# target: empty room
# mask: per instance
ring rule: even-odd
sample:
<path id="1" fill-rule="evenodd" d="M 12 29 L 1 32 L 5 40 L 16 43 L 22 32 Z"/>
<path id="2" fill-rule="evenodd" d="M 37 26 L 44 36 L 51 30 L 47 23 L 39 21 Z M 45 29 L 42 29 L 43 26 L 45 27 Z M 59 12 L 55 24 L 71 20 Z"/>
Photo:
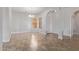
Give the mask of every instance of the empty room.
<path id="1" fill-rule="evenodd" d="M 3 51 L 79 51 L 79 8 L 77 7 L 0 7 L 0 25 L 1 23 L 0 28 L 0 50 Z"/>

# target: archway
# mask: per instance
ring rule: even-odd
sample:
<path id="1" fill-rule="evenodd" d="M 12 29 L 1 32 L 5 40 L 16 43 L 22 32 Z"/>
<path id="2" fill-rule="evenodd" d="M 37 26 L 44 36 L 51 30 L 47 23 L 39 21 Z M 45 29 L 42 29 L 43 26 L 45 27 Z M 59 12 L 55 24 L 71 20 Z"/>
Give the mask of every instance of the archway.
<path id="1" fill-rule="evenodd" d="M 73 34 L 79 34 L 79 10 L 78 10 L 74 12 L 72 18 L 72 30 Z"/>
<path id="2" fill-rule="evenodd" d="M 55 10 L 49 10 L 46 17 L 46 31 L 47 33 L 51 33 L 54 32 L 55 28 L 55 15 L 56 17 L 55 13 L 56 15 Z"/>

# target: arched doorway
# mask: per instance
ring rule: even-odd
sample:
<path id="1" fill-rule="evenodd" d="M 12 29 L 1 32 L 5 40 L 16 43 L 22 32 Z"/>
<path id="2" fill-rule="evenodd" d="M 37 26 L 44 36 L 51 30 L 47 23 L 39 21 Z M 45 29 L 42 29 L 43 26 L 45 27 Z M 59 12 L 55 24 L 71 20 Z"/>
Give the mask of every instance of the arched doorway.
<path id="1" fill-rule="evenodd" d="M 55 10 L 49 10 L 46 17 L 46 31 L 47 33 L 51 33 L 54 32 L 55 28 L 55 15 L 56 17 L 55 13 L 56 15 Z"/>
<path id="2" fill-rule="evenodd" d="M 72 28 L 73 34 L 79 34 L 79 10 L 78 10 L 76 11 L 75 11 L 72 17 Z"/>

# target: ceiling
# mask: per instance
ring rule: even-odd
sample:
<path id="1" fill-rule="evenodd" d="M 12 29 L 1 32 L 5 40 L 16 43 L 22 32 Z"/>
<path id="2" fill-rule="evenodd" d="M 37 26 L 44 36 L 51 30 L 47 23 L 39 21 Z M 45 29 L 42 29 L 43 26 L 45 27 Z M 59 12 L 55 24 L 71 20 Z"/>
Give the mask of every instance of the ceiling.
<path id="1" fill-rule="evenodd" d="M 46 10 L 46 7 L 13 7 L 12 9 L 13 11 L 20 12 L 32 14 L 37 14 L 41 13 Z"/>

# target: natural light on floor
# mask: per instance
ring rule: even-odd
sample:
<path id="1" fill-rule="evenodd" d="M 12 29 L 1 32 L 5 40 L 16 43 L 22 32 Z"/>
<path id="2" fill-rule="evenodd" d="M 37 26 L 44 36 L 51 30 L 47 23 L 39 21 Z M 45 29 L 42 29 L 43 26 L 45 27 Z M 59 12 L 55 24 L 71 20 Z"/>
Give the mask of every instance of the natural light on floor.
<path id="1" fill-rule="evenodd" d="M 34 34 L 32 34 L 32 36 L 30 46 L 32 50 L 37 50 L 38 46 L 38 44 L 36 38 Z"/>

